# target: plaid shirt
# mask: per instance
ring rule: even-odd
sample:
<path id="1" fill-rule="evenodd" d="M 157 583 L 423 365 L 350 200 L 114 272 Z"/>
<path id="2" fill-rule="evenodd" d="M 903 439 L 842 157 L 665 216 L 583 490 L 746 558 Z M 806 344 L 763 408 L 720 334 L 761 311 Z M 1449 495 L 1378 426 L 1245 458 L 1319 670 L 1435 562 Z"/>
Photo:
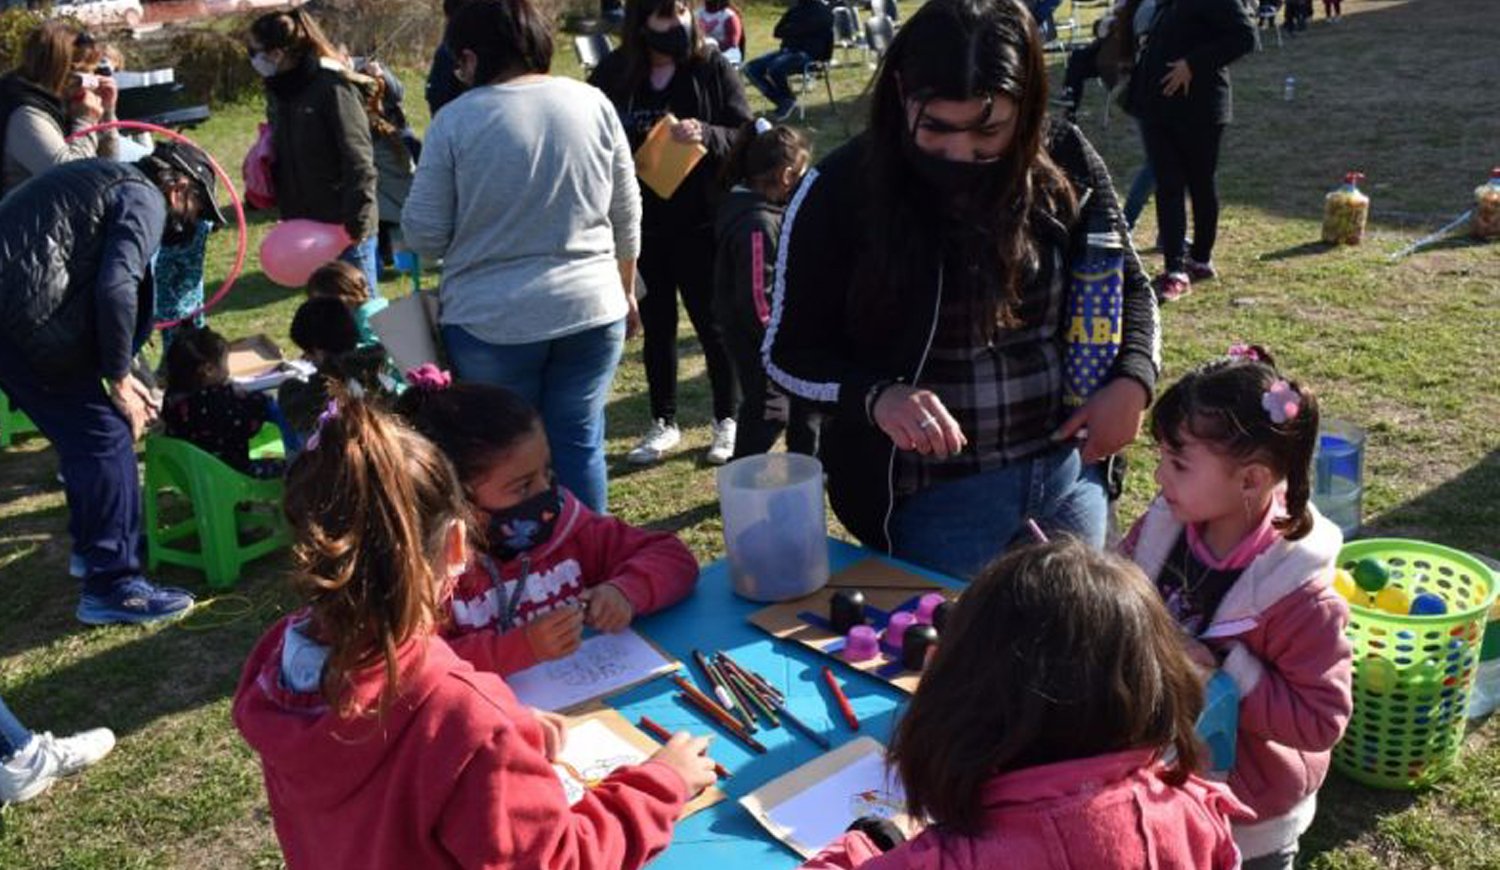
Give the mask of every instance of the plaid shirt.
<path id="1" fill-rule="evenodd" d="M 896 452 L 896 494 L 909 495 L 934 484 L 971 476 L 1045 453 L 1054 446 L 1049 436 L 1063 422 L 1064 346 L 1062 341 L 1064 296 L 1068 274 L 1060 256 L 1054 261 L 1049 286 L 1024 285 L 1017 328 L 993 324 L 983 336 L 980 304 L 982 281 L 997 279 L 983 273 L 972 257 L 947 256 L 937 330 L 918 385 L 937 394 L 970 442 L 962 453 L 942 459 L 904 450 Z"/>

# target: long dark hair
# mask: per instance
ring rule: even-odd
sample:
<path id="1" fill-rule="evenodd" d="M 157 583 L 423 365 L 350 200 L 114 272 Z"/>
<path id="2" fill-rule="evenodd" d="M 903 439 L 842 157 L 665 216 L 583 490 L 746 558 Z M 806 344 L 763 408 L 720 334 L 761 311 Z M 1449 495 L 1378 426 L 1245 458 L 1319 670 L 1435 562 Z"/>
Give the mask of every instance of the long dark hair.
<path id="1" fill-rule="evenodd" d="M 1018 325 L 1021 288 L 1039 269 L 1038 249 L 1029 221 L 1034 208 L 1048 209 L 1069 223 L 1077 209 L 1073 186 L 1043 148 L 1047 103 L 1047 75 L 1041 41 L 1033 17 L 1019 0 L 929 0 L 906 22 L 885 55 L 873 86 L 868 180 L 871 211 L 868 230 L 871 255 L 857 272 L 860 307 L 869 312 L 888 308 L 932 267 L 929 252 L 939 247 L 944 223 L 930 219 L 931 192 L 919 186 L 906 155 L 912 135 L 904 100 L 965 100 L 1003 95 L 1016 101 L 1018 110 L 1013 138 L 1000 158 L 998 187 L 980 194 L 988 204 L 971 223 L 983 239 L 980 255 L 993 255 L 994 261 L 985 265 L 1000 278 L 990 283 L 979 310 L 989 324 Z"/>
<path id="2" fill-rule="evenodd" d="M 650 68 L 650 49 L 645 40 L 644 34 L 647 27 L 647 19 L 654 15 L 677 16 L 677 6 L 681 5 L 688 9 L 691 19 L 692 8 L 683 0 L 628 0 L 625 7 L 625 16 L 621 31 L 621 49 L 626 59 L 624 79 L 617 94 L 611 94 L 617 101 L 635 92 L 646 78 Z M 684 65 L 691 65 L 707 57 L 707 49 L 695 21 L 690 20 L 688 27 L 691 44 L 689 58 Z"/>
<path id="3" fill-rule="evenodd" d="M 294 9 L 267 13 L 257 18 L 250 27 L 250 32 L 258 43 L 267 50 L 283 50 L 299 62 L 304 62 L 310 54 L 319 58 L 336 60 L 340 59 L 340 52 L 309 13 L 299 7 Z"/>
<path id="4" fill-rule="evenodd" d="M 1223 358 L 1195 368 L 1170 387 L 1154 407 L 1149 428 L 1153 440 L 1181 450 L 1185 435 L 1205 443 L 1212 450 L 1237 462 L 1260 462 L 1286 480 L 1286 515 L 1273 523 L 1287 540 L 1298 540 L 1313 530 L 1313 516 L 1310 508 L 1312 463 L 1318 440 L 1319 410 L 1316 396 L 1309 387 L 1280 373 L 1268 350 L 1254 345 L 1239 355 Z M 1280 380 L 1300 396 L 1297 415 L 1278 424 L 1264 405 L 1265 397 Z"/>
<path id="5" fill-rule="evenodd" d="M 175 394 L 189 394 L 225 383 L 229 375 L 227 361 L 230 343 L 212 328 L 190 326 L 178 331 L 164 355 L 164 365 L 168 392 Z"/>
<path id="6" fill-rule="evenodd" d="M 910 813 L 959 834 L 975 834 L 985 811 L 980 791 L 990 777 L 1021 769 L 1134 749 L 1177 750 L 1165 781 L 1180 785 L 1197 766 L 1199 751 L 1194 726 L 1203 705 L 1203 691 L 1183 648 L 1180 633 L 1151 584 L 1132 562 L 1065 539 L 1014 551 L 987 567 L 963 594 L 892 742 L 889 756 L 902 781 Z"/>

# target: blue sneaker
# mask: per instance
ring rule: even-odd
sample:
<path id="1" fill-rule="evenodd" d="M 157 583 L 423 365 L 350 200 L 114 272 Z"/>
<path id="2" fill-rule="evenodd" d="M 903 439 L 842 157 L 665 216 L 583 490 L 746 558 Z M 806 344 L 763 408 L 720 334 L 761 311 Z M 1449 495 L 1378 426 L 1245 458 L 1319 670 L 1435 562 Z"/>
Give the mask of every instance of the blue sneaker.
<path id="1" fill-rule="evenodd" d="M 128 624 L 143 624 L 176 619 L 187 614 L 194 604 L 194 597 L 184 590 L 168 587 L 158 587 L 139 577 L 115 585 L 110 594 L 102 596 L 84 593 L 75 613 L 80 622 L 89 625 Z"/>

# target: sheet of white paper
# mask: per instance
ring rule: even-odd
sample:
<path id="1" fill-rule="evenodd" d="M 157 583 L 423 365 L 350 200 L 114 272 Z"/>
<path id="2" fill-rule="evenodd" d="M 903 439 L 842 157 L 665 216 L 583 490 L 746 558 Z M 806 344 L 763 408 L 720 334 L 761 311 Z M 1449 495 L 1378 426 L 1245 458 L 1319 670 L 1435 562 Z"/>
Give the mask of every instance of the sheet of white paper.
<path id="1" fill-rule="evenodd" d="M 778 826 L 799 851 L 810 856 L 842 835 L 850 823 L 861 816 L 875 815 L 890 819 L 904 811 L 905 798 L 899 783 L 887 776 L 883 758 L 878 752 L 862 756 L 851 764 L 766 812 L 771 822 Z"/>
<path id="2" fill-rule="evenodd" d="M 577 803 L 588 789 L 596 785 L 617 768 L 642 763 L 648 756 L 599 721 L 589 720 L 568 730 L 565 747 L 558 760 L 553 766 L 564 786 L 570 805 Z"/>
<path id="3" fill-rule="evenodd" d="M 617 634 L 598 634 L 584 640 L 577 652 L 567 658 L 543 663 L 507 677 L 506 682 L 523 703 L 542 710 L 562 711 L 584 702 L 624 689 L 674 667 L 672 663 L 634 631 L 628 629 Z"/>

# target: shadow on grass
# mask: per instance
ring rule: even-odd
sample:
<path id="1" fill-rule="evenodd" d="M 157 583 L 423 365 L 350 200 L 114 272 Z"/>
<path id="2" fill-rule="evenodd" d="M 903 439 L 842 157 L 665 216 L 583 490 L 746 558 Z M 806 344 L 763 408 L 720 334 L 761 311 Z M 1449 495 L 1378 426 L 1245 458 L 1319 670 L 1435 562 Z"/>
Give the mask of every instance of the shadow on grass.
<path id="1" fill-rule="evenodd" d="M 1500 556 L 1500 540 L 1495 535 L 1492 513 L 1484 507 L 1493 501 L 1496 493 L 1500 493 L 1500 449 L 1490 453 L 1469 469 L 1410 500 L 1386 511 L 1368 523 L 1362 532 L 1366 536 L 1404 537 L 1430 541 L 1496 558 Z"/>
<path id="2" fill-rule="evenodd" d="M 1314 241 L 1259 255 L 1256 259 L 1267 262 L 1287 260 L 1327 253 L 1335 249 L 1335 246 L 1319 241 Z"/>
<path id="3" fill-rule="evenodd" d="M 703 522 L 718 515 L 720 509 L 717 501 L 709 501 L 644 524 L 644 527 L 652 530 L 676 533 Z"/>

